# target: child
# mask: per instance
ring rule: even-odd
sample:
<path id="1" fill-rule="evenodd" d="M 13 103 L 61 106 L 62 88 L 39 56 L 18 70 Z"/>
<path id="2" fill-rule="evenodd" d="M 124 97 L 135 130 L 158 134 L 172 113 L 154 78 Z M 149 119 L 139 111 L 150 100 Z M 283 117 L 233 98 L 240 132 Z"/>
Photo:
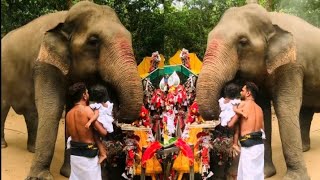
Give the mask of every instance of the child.
<path id="1" fill-rule="evenodd" d="M 107 100 L 108 96 L 107 94 L 107 90 L 104 86 L 99 85 L 93 86 L 90 90 L 90 101 L 94 103 L 90 103 L 90 107 L 95 111 L 95 116 L 89 120 L 89 122 L 84 127 L 89 128 L 92 122 L 96 120 L 98 120 L 103 126 L 107 131 L 108 133 L 112 133 L 114 131 L 112 122 L 113 124 L 114 119 L 112 116 L 113 103 L 112 103 Z M 98 110 L 98 114 L 97 112 L 96 110 Z"/>
<path id="2" fill-rule="evenodd" d="M 100 85 L 96 85 L 92 87 L 91 87 L 89 92 L 90 98 L 90 108 L 94 110 L 94 115 L 88 122 L 84 127 L 89 128 L 92 123 L 96 120 L 98 120 L 107 131 L 108 133 L 112 133 L 114 131 L 112 121 L 113 123 L 114 119 L 112 116 L 113 103 L 109 103 L 111 102 L 107 101 L 108 95 L 107 89 L 104 86 Z M 105 147 L 101 146 L 97 148 L 99 148 L 99 163 L 103 162 L 103 160 L 107 158 L 107 153 Z"/>
<path id="3" fill-rule="evenodd" d="M 231 84 L 227 84 L 224 89 L 224 96 L 226 96 L 219 99 L 219 104 L 221 111 L 219 117 L 221 124 L 222 127 L 226 127 L 232 118 L 233 117 L 235 116 L 235 113 L 233 109 L 234 106 L 238 106 L 241 100 L 239 99 L 238 98 L 240 94 L 240 87 L 237 85 L 233 83 L 229 83 Z M 239 129 L 238 125 L 236 126 L 235 127 L 235 131 L 233 139 L 233 147 L 236 151 L 240 152 L 240 148 L 238 144 L 238 137 Z"/>

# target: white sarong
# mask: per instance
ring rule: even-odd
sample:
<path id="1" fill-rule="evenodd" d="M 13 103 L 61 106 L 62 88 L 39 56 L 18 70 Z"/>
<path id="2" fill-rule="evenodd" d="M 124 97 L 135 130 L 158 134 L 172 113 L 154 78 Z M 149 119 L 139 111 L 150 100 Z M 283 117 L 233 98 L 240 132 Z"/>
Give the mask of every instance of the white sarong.
<path id="1" fill-rule="evenodd" d="M 241 147 L 241 151 L 238 168 L 237 180 L 263 180 L 264 178 L 264 144 L 260 144 L 250 147 Z"/>
<path id="2" fill-rule="evenodd" d="M 71 172 L 69 180 L 100 180 L 102 179 L 101 172 L 101 167 L 99 163 L 98 165 L 98 156 L 94 157 L 95 158 L 90 158 L 79 156 L 72 155 L 70 156 Z"/>

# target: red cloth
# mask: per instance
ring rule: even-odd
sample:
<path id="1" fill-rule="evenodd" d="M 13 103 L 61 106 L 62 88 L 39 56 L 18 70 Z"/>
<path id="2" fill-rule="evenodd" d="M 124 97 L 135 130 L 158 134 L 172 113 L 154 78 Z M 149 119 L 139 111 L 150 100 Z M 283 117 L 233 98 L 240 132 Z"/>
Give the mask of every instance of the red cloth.
<path id="1" fill-rule="evenodd" d="M 148 146 L 148 147 L 144 152 L 142 156 L 141 166 L 144 168 L 146 167 L 146 164 L 147 160 L 151 159 L 153 157 L 157 150 L 161 148 L 163 146 L 159 143 L 161 142 L 156 141 L 154 142 Z"/>
<path id="2" fill-rule="evenodd" d="M 161 90 L 159 89 L 157 89 L 154 93 L 151 99 L 151 104 L 155 106 L 154 107 L 158 109 L 161 108 L 161 107 L 164 103 L 164 96 Z"/>
<path id="3" fill-rule="evenodd" d="M 209 159 L 210 161 L 209 156 L 209 152 L 208 148 L 204 147 L 203 147 L 201 152 L 202 162 L 203 165 L 209 165 Z"/>
<path id="4" fill-rule="evenodd" d="M 186 156 L 189 160 L 189 164 L 192 165 L 193 165 L 194 161 L 194 155 L 192 150 L 188 144 L 180 138 L 179 138 L 175 144 L 178 148 L 179 147 L 184 156 Z"/>
<path id="5" fill-rule="evenodd" d="M 133 149 L 129 150 L 128 152 L 126 164 L 127 167 L 132 167 L 134 164 L 134 158 L 135 154 Z"/>
<path id="6" fill-rule="evenodd" d="M 146 127 L 150 127 L 150 122 L 149 111 L 143 106 L 141 107 L 140 116 L 140 120 L 141 120 L 143 125 Z"/>
<path id="7" fill-rule="evenodd" d="M 198 105 L 196 101 L 192 102 L 194 103 L 189 107 L 188 117 L 187 118 L 187 123 L 193 123 L 196 119 L 196 118 L 200 116 L 199 112 L 198 109 L 199 111 Z"/>

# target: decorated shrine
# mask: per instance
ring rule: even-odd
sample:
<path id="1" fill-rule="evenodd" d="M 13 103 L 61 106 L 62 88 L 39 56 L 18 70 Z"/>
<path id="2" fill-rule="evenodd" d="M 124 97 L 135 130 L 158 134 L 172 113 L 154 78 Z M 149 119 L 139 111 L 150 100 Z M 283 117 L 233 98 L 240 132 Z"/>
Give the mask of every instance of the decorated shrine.
<path id="1" fill-rule="evenodd" d="M 230 150 L 232 138 L 228 137 L 224 138 L 221 133 L 217 135 L 215 128 L 219 124 L 219 120 L 204 121 L 198 111 L 198 105 L 196 100 L 195 87 L 197 78 L 201 68 L 202 63 L 194 53 L 190 53 L 185 48 L 177 52 L 173 57 L 169 59 L 169 65 L 164 65 L 164 56 L 155 51 L 151 57 L 147 57 L 138 65 L 138 70 L 143 83 L 144 91 L 144 102 L 140 112 L 140 118 L 131 124 L 121 124 L 121 128 L 126 134 L 124 149 L 126 156 L 126 167 L 123 176 L 126 179 L 131 179 L 136 175 L 140 175 L 141 179 L 145 179 L 145 176 L 150 176 L 154 179 L 182 179 L 184 174 L 188 174 L 188 179 L 194 179 L 194 174 L 199 173 L 202 179 L 210 178 L 213 174 L 211 164 L 230 163 Z"/>

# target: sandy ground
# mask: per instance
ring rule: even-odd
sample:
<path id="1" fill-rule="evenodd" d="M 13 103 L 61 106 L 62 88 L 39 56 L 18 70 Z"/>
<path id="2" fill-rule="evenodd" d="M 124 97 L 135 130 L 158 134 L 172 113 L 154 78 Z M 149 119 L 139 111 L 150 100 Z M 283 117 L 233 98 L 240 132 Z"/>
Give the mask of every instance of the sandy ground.
<path id="1" fill-rule="evenodd" d="M 5 127 L 5 136 L 9 147 L 2 149 L 1 158 L 2 167 L 1 170 L 1 177 L 5 180 L 17 180 L 24 179 L 27 175 L 29 171 L 33 157 L 33 153 L 28 152 L 26 148 L 27 134 L 26 126 L 22 116 L 17 115 L 11 110 L 8 115 Z M 311 179 L 320 179 L 319 167 L 318 167 L 320 160 L 319 152 L 320 152 L 320 113 L 315 114 L 311 128 L 311 149 L 303 154 Z M 272 138 L 273 160 L 276 166 L 277 174 L 267 180 L 276 180 L 280 179 L 284 176 L 286 169 L 279 137 L 278 124 L 276 118 L 273 118 L 273 131 Z M 64 120 L 61 120 L 54 155 L 51 166 L 51 172 L 56 180 L 64 180 L 68 179 L 58 173 L 63 162 L 64 138 Z"/>

